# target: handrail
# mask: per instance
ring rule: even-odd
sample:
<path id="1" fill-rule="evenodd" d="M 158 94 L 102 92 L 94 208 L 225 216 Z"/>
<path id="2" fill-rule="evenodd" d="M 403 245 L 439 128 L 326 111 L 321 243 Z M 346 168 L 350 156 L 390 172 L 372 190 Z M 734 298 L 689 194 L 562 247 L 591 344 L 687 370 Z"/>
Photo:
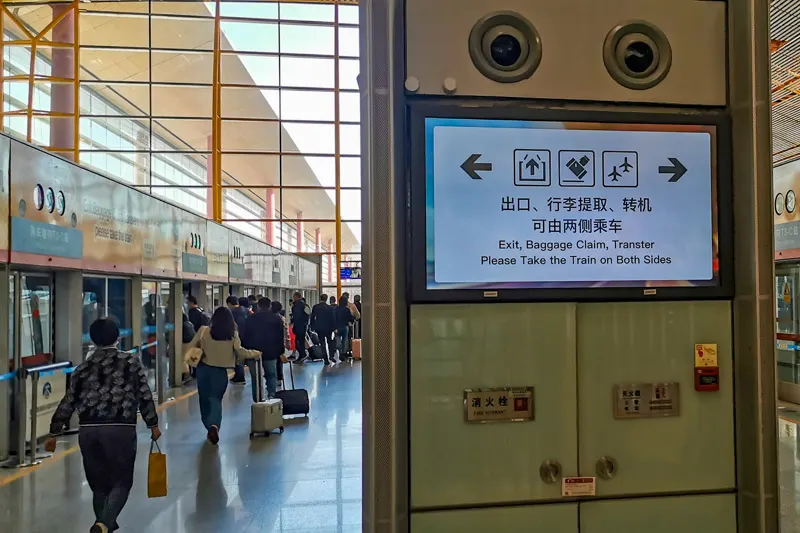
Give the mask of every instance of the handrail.
<path id="1" fill-rule="evenodd" d="M 26 375 L 23 377 L 36 373 L 40 376 L 47 375 L 53 375 L 49 373 L 54 371 L 73 367 L 72 362 L 67 361 L 65 362 L 54 363 L 32 367 L 22 367 L 20 370 Z"/>

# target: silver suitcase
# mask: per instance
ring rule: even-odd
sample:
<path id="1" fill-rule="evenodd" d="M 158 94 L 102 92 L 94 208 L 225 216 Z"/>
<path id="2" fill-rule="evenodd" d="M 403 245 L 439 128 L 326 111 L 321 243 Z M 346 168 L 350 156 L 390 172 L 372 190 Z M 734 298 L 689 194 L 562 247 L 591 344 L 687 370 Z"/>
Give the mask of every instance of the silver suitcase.
<path id="1" fill-rule="evenodd" d="M 259 380 L 257 388 L 259 401 L 251 405 L 251 427 L 250 438 L 261 435 L 269 436 L 273 431 L 278 430 L 282 434 L 284 430 L 283 421 L 283 402 L 279 399 L 274 399 L 264 400 L 264 384 L 262 363 L 259 358 L 256 363 L 257 365 L 257 379 Z"/>

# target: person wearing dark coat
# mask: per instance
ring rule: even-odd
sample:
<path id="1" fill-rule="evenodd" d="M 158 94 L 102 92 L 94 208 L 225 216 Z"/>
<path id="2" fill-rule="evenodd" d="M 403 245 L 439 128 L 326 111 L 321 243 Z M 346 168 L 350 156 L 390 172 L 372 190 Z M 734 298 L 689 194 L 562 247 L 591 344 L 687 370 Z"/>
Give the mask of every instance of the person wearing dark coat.
<path id="1" fill-rule="evenodd" d="M 331 307 L 327 302 L 328 298 L 327 294 L 321 294 L 320 301 L 312 309 L 310 327 L 318 335 L 324 350 L 324 360 L 326 364 L 331 364 L 335 356 L 336 345 L 333 334 L 336 328 L 335 315 L 335 308 Z"/>
<path id="2" fill-rule="evenodd" d="M 284 328 L 282 318 L 271 311 L 271 303 L 269 299 L 263 298 L 258 301 L 258 311 L 248 318 L 242 331 L 242 345 L 247 348 L 261 352 L 261 357 L 268 398 L 274 398 L 278 384 L 277 361 L 284 352 Z M 250 370 L 253 399 L 254 403 L 258 401 L 257 389 L 258 385 L 257 366 L 254 361 L 250 361 L 247 366 Z"/>

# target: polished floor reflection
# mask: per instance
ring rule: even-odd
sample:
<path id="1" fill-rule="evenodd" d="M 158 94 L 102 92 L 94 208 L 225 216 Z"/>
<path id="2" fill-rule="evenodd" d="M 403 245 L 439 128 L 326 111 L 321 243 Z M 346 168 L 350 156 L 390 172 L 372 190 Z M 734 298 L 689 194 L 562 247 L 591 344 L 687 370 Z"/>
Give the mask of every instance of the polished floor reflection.
<path id="1" fill-rule="evenodd" d="M 293 532 L 316 533 L 353 533 L 361 531 L 361 446 L 362 424 L 360 366 L 340 365 L 332 369 L 323 369 L 321 364 L 310 364 L 298 369 L 295 376 L 297 385 L 308 389 L 312 403 L 310 418 L 287 420 L 285 434 L 249 441 L 250 411 L 250 387 L 231 386 L 226 394 L 220 446 L 216 448 L 206 444 L 196 397 L 191 397 L 167 408 L 161 414 L 164 437 L 161 443 L 162 451 L 168 455 L 169 494 L 166 498 L 150 500 L 146 498 L 147 432 L 140 432 L 136 482 L 129 502 L 120 518 L 121 532 L 198 533 L 228 531 L 247 533 Z M 0 530 L 4 533 L 86 533 L 92 523 L 91 495 L 83 476 L 80 453 L 71 453 L 19 479 L 4 485 L 0 475 Z M 68 438 L 62 446 L 69 447 L 72 441 Z"/>
<path id="2" fill-rule="evenodd" d="M 779 432 L 779 476 L 781 504 L 781 533 L 795 533 L 800 531 L 800 431 L 798 427 L 800 423 L 800 406 L 781 402 L 781 406 L 779 410 L 780 419 L 778 420 Z"/>

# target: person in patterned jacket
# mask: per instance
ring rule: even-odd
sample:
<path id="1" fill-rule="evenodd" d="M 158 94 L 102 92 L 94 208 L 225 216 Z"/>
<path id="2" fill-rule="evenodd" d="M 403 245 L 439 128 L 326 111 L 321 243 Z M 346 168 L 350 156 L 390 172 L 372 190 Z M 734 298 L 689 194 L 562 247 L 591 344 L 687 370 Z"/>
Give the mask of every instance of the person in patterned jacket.
<path id="1" fill-rule="evenodd" d="M 79 441 L 86 477 L 93 494 L 93 505 L 96 521 L 89 533 L 105 533 L 119 529 L 117 518 L 125 505 L 132 487 L 137 447 L 137 416 L 139 412 L 150 430 L 153 441 L 161 436 L 152 393 L 148 385 L 145 371 L 138 357 L 118 350 L 119 329 L 114 319 L 102 318 L 91 324 L 90 337 L 96 348 L 72 373 L 68 392 L 62 400 L 52 418 L 49 436 L 44 448 L 54 452 L 56 445 L 55 436 L 61 433 L 76 410 L 80 420 Z"/>

